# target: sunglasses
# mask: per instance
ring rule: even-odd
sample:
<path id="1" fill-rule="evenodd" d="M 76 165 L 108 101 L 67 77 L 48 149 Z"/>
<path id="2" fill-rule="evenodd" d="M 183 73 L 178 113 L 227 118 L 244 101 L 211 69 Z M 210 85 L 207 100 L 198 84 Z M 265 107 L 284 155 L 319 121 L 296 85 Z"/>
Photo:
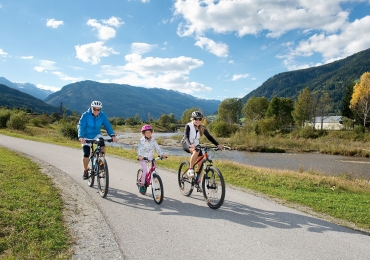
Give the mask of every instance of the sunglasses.
<path id="1" fill-rule="evenodd" d="M 98 108 L 93 108 L 93 111 L 100 111 L 102 109 Z"/>
<path id="2" fill-rule="evenodd" d="M 201 121 L 203 119 L 201 118 L 194 118 L 195 121 Z"/>

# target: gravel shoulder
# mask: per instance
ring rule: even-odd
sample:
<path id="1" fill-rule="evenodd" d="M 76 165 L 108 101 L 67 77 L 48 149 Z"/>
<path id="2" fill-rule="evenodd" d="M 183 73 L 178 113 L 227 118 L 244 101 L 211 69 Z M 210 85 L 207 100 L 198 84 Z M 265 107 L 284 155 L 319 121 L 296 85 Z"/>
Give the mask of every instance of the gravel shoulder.
<path id="1" fill-rule="evenodd" d="M 111 260 L 116 259 L 125 259 L 116 241 L 110 228 L 106 222 L 102 214 L 94 202 L 82 188 L 70 177 L 67 174 L 55 167 L 35 158 L 23 154 L 40 166 L 40 171 L 48 176 L 53 180 L 55 187 L 59 189 L 62 198 L 64 202 L 64 216 L 66 225 L 73 239 L 73 260 L 107 259 Z"/>

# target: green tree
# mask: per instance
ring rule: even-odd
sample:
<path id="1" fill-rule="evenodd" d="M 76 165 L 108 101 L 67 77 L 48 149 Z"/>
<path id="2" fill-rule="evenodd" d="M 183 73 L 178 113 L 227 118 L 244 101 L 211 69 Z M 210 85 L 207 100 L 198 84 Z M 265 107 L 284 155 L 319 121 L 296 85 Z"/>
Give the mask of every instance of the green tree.
<path id="1" fill-rule="evenodd" d="M 293 118 L 292 113 L 294 109 L 294 107 L 293 100 L 290 98 L 280 98 L 279 103 L 280 112 L 279 113 L 278 120 L 280 125 L 283 126 L 289 125 L 293 123 Z"/>
<path id="2" fill-rule="evenodd" d="M 269 103 L 268 107 L 266 111 L 265 116 L 267 118 L 278 117 L 280 108 L 279 107 L 279 101 L 280 101 L 278 97 L 276 96 L 274 96 Z"/>
<path id="3" fill-rule="evenodd" d="M 347 85 L 345 92 L 342 99 L 342 106 L 341 115 L 350 119 L 355 119 L 354 116 L 354 114 L 350 107 L 350 102 L 352 98 L 353 91 L 355 83 L 356 82 L 354 82 Z"/>
<path id="4" fill-rule="evenodd" d="M 242 113 L 244 116 L 246 120 L 248 120 L 255 121 L 264 118 L 266 110 L 267 110 L 269 104 L 268 100 L 264 97 L 251 97 L 246 103 L 242 109 Z"/>
<path id="5" fill-rule="evenodd" d="M 162 114 L 158 120 L 158 125 L 163 126 L 168 126 L 171 122 L 171 120 L 169 116 L 168 115 Z"/>
<path id="6" fill-rule="evenodd" d="M 280 130 L 283 126 L 291 124 L 293 121 L 292 113 L 293 109 L 293 101 L 289 98 L 279 98 L 275 96 L 274 96 L 272 100 L 269 103 L 269 105 L 266 111 L 265 117 L 268 118 L 275 118 L 276 120 L 276 127 Z"/>
<path id="7" fill-rule="evenodd" d="M 237 98 L 228 98 L 224 100 L 223 100 L 219 106 L 218 109 L 218 120 L 222 120 L 228 124 L 239 123 L 239 118 L 240 120 L 242 106 L 241 99 Z"/>
<path id="8" fill-rule="evenodd" d="M 292 115 L 295 122 L 297 126 L 301 128 L 304 127 L 304 123 L 310 119 L 312 106 L 311 101 L 310 91 L 309 87 L 306 87 L 299 95 L 297 100 L 294 105 L 294 110 L 292 111 Z"/>

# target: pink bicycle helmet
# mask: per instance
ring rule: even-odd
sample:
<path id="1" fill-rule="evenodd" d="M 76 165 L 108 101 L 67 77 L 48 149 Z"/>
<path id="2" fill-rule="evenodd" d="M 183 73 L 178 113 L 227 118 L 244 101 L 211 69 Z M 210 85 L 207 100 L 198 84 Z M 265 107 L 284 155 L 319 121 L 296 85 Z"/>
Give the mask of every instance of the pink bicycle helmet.
<path id="1" fill-rule="evenodd" d="M 153 132 L 153 130 L 151 126 L 152 125 L 145 125 L 141 128 L 141 132 L 143 133 L 148 130 L 152 132 Z"/>

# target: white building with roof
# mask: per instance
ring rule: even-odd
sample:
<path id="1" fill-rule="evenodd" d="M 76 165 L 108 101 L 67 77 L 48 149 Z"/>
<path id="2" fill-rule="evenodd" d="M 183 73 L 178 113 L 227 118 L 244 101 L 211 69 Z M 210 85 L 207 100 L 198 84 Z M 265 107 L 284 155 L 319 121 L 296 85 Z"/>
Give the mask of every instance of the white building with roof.
<path id="1" fill-rule="evenodd" d="M 344 128 L 344 127 L 342 123 L 342 116 L 323 116 L 325 117 L 318 116 L 320 117 L 315 117 L 315 121 L 314 128 L 317 130 L 322 130 L 320 129 L 327 130 L 340 130 Z M 312 126 L 313 126 L 313 123 L 307 123 L 307 125 Z"/>

